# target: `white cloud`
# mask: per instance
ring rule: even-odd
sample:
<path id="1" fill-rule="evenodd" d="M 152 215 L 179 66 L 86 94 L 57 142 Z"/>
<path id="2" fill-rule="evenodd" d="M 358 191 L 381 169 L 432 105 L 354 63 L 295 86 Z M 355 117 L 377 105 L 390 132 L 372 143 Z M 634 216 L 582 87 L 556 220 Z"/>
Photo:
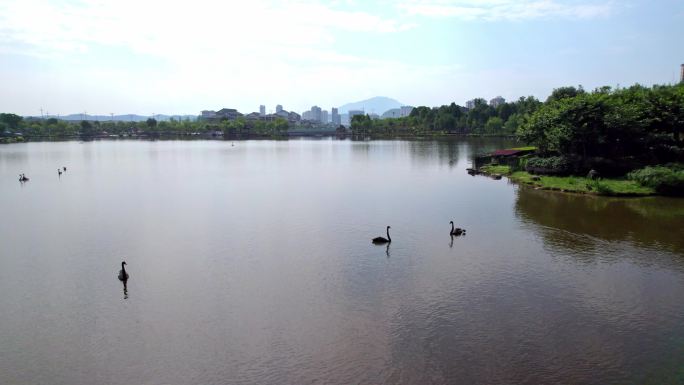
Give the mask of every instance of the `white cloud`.
<path id="1" fill-rule="evenodd" d="M 376 33 L 390 33 L 410 29 L 413 25 L 363 12 L 338 9 L 314 1 L 286 2 L 282 3 L 254 0 L 248 2 L 197 0 L 191 2 L 124 0 L 112 1 L 90 0 L 72 1 L 23 0 L 0 2 L 0 46 L 5 49 L 20 47 L 33 48 L 29 53 L 45 53 L 51 51 L 66 53 L 81 52 L 93 45 L 128 47 L 138 53 L 163 55 L 167 52 L 180 48 L 205 54 L 220 50 L 251 47 L 266 49 L 276 46 L 312 46 L 330 44 L 334 41 L 332 31 Z"/>
<path id="2" fill-rule="evenodd" d="M 467 20 L 485 20 L 489 21 L 510 20 L 523 20 L 549 18 L 585 19 L 609 15 L 613 10 L 612 1 L 589 2 L 585 1 L 581 2 L 569 0 L 442 0 L 409 0 L 397 5 L 400 9 L 411 15 L 442 18 L 449 17 Z"/>
<path id="3" fill-rule="evenodd" d="M 36 57 L 51 68 L 53 77 L 43 77 L 39 84 L 36 76 L 24 75 L 21 81 L 37 83 L 45 100 L 19 100 L 14 96 L 0 94 L 0 102 L 10 105 L 56 103 L 73 103 L 90 111 L 114 108 L 101 106 L 107 98 L 157 111 L 190 112 L 206 107 L 233 106 L 247 110 L 261 103 L 294 103 L 297 110 L 315 103 L 334 103 L 332 96 L 325 100 L 319 95 L 331 94 L 330 90 L 347 90 L 381 78 L 390 83 L 393 77 L 407 77 L 412 70 L 399 63 L 356 56 L 336 50 L 335 44 L 340 34 L 359 33 L 368 38 L 408 30 L 415 25 L 362 11 L 346 2 L 328 3 L 313 1 L 279 2 L 265 0 L 237 1 L 196 0 L 192 1 L 92 0 L 2 0 L 0 4 L 0 55 L 27 55 Z M 0 73 L 0 80 L 17 82 L 16 74 Z M 109 62 L 107 55 L 111 50 L 118 60 Z M 70 107 L 52 107 L 66 113 Z M 98 94 L 101 100 L 83 95 Z M 23 97 L 31 99 L 30 92 Z"/>

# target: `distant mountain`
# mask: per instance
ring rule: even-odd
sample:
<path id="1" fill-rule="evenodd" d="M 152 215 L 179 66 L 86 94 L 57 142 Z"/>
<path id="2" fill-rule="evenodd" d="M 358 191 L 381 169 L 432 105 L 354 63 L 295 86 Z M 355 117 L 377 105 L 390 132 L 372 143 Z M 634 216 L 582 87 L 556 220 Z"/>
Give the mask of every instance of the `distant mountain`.
<path id="1" fill-rule="evenodd" d="M 345 104 L 339 107 L 339 114 L 345 114 L 349 112 L 349 110 L 362 110 L 369 114 L 373 113 L 381 115 L 386 111 L 394 108 L 398 108 L 406 105 L 392 98 L 384 97 L 373 97 L 373 98 L 351 103 Z"/>
<path id="2" fill-rule="evenodd" d="M 59 116 L 50 115 L 46 117 L 52 118 L 56 118 L 67 121 L 79 121 L 83 120 L 96 121 L 131 121 L 135 122 L 144 121 L 152 116 L 145 116 L 133 114 L 119 115 L 97 115 L 69 114 L 71 115 Z M 158 114 L 154 116 L 157 121 L 167 121 L 171 118 L 185 120 L 185 119 L 196 120 L 198 115 L 168 115 Z"/>

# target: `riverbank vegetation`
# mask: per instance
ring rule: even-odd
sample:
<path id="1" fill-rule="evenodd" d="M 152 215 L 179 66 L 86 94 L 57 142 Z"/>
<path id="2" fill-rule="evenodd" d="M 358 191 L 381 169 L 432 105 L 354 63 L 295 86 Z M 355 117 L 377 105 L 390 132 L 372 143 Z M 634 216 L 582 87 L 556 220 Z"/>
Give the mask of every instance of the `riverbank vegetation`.
<path id="1" fill-rule="evenodd" d="M 561 175 L 584 174 L 592 169 L 599 171 L 603 176 L 623 176 L 628 172 L 645 166 L 684 161 L 684 142 L 681 134 L 684 129 L 684 85 L 672 86 L 657 86 L 648 88 L 637 85 L 629 88 L 613 90 L 607 87 L 601 88 L 589 93 L 579 89 L 563 94 L 544 104 L 528 118 L 527 122 L 518 129 L 517 135 L 522 142 L 536 146 L 538 156 L 527 161 L 528 168 L 534 168 L 536 172 Z"/>
<path id="2" fill-rule="evenodd" d="M 657 194 L 656 188 L 650 186 L 644 185 L 637 181 L 627 178 L 593 179 L 585 177 L 577 176 L 534 175 L 526 171 L 513 171 L 510 166 L 502 165 L 487 165 L 480 168 L 480 172 L 489 175 L 506 175 L 511 181 L 531 186 L 538 189 L 585 194 L 590 194 L 612 196 L 645 196 Z"/>
<path id="3" fill-rule="evenodd" d="M 7 143 L 21 141 L 25 139 L 55 139 L 79 137 L 84 138 L 115 136 L 142 136 L 146 137 L 167 136 L 191 136 L 195 135 L 214 136 L 218 134 L 227 136 L 236 135 L 246 135 L 270 137 L 286 135 L 290 125 L 287 120 L 280 118 L 270 121 L 250 120 L 243 118 L 214 122 L 172 119 L 165 121 L 160 121 L 150 118 L 145 121 L 134 122 L 116 121 L 91 121 L 85 120 L 77 122 L 66 121 L 55 118 L 40 119 L 32 118 L 24 118 L 16 114 L 2 113 L 0 117 L 0 141 Z"/>
<path id="4" fill-rule="evenodd" d="M 645 195 L 649 194 L 684 195 L 684 85 L 645 87 L 637 85 L 623 89 L 600 88 L 592 92 L 586 92 L 580 88 L 568 87 L 554 91 L 551 97 L 536 110 L 525 118 L 525 122 L 518 127 L 516 134 L 520 141 L 536 147 L 535 153 L 517 157 L 492 157 L 494 165 L 503 164 L 510 168 L 507 173 L 511 179 L 539 187 L 567 191 L 596 193 L 604 195 Z"/>
<path id="5" fill-rule="evenodd" d="M 414 108 L 409 116 L 400 118 L 374 119 L 367 115 L 356 115 L 352 117 L 351 124 L 352 135 L 381 137 L 400 136 L 437 136 L 449 134 L 468 134 L 473 135 L 512 136 L 529 115 L 538 109 L 543 104 L 533 96 L 521 98 L 513 102 L 503 103 L 495 107 L 491 106 L 483 98 L 474 99 L 472 108 L 463 107 L 453 103 L 434 108 L 423 106 Z"/>

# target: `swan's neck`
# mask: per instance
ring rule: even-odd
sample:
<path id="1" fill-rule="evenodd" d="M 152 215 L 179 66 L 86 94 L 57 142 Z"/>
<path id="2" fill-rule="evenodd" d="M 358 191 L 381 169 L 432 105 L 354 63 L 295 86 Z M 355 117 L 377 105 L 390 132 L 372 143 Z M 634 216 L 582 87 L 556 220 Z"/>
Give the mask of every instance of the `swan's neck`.
<path id="1" fill-rule="evenodd" d="M 386 231 L 387 235 L 388 241 L 392 241 L 391 240 L 389 233 L 389 229 L 388 227 Z"/>
<path id="2" fill-rule="evenodd" d="M 122 268 L 122 272 L 125 274 L 126 273 L 125 268 L 125 266 L 122 262 L 121 266 Z"/>
<path id="3" fill-rule="evenodd" d="M 454 225 L 452 221 L 451 226 L 451 233 L 455 232 L 454 231 Z"/>

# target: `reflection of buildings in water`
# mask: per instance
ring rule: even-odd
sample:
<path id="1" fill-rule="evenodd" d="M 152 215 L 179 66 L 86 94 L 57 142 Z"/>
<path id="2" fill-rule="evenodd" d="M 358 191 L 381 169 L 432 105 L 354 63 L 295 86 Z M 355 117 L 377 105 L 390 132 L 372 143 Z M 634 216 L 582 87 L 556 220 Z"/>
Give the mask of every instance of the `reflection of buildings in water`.
<path id="1" fill-rule="evenodd" d="M 612 242 L 629 242 L 640 246 L 664 248 L 670 251 L 684 253 L 684 201 L 660 197 L 636 198 L 610 198 L 536 190 L 523 186 L 516 192 L 515 214 L 528 224 L 535 225 L 547 244 L 556 247 L 576 253 L 587 254 L 600 248 L 613 247 Z"/>

